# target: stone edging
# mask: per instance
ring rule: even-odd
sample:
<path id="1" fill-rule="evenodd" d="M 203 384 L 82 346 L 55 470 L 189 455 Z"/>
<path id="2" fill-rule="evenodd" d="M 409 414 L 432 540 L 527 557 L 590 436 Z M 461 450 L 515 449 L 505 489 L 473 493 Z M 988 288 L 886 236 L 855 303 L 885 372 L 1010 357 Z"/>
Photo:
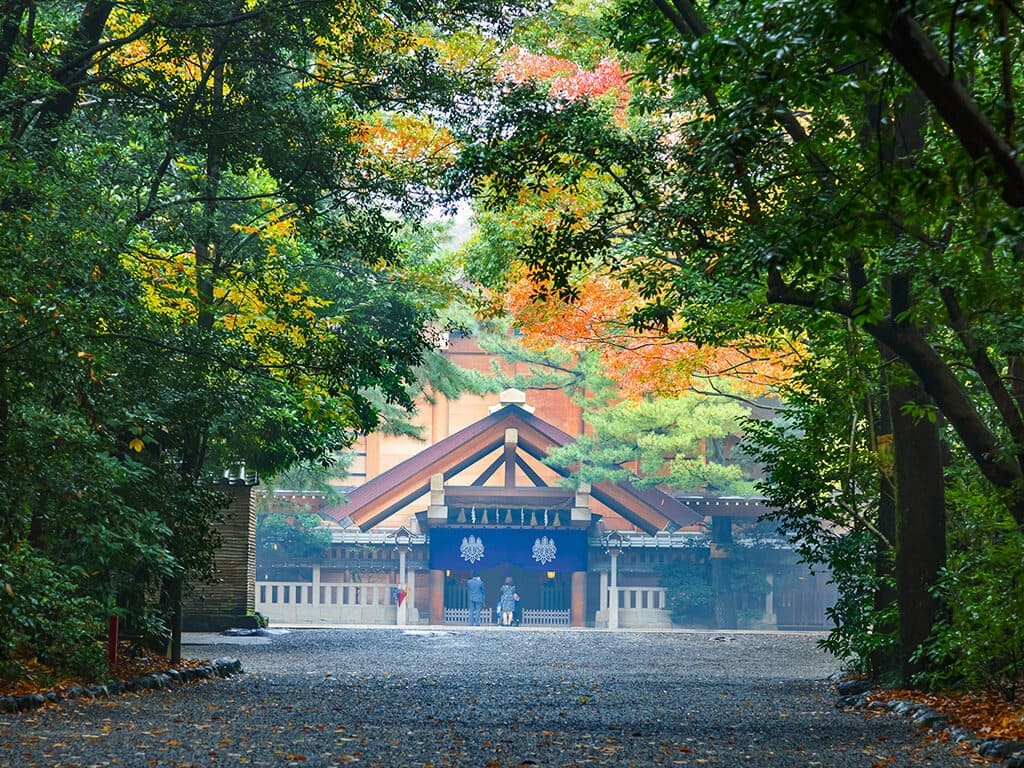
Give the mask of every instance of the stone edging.
<path id="1" fill-rule="evenodd" d="M 849 707 L 892 712 L 897 715 L 909 718 L 914 724 L 939 733 L 946 733 L 950 741 L 970 747 L 982 758 L 1003 761 L 1003 768 L 1024 768 L 1024 742 L 1006 739 L 987 738 L 981 739 L 968 729 L 952 726 L 947 717 L 922 703 L 908 700 L 876 701 L 869 700 L 868 693 L 876 687 L 869 681 L 851 678 L 839 674 L 831 677 L 839 694 L 836 707 Z"/>
<path id="2" fill-rule="evenodd" d="M 199 666 L 164 670 L 124 681 L 111 680 L 104 684 L 70 686 L 62 692 L 58 691 L 10 696 L 0 696 L 0 714 L 25 712 L 37 709 L 48 703 L 58 703 L 67 699 L 99 699 L 130 692 L 171 688 L 175 684 L 183 684 L 202 679 L 230 677 L 243 671 L 241 662 L 238 658 L 222 657 L 211 662 L 207 662 Z"/>

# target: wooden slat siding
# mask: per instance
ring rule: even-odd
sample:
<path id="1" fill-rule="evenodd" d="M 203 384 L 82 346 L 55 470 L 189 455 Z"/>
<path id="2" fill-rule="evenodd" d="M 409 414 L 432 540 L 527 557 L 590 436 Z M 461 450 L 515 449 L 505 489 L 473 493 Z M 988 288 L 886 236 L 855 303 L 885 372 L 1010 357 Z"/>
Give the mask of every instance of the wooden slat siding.
<path id="1" fill-rule="evenodd" d="M 217 582 L 213 584 L 198 584 L 185 604 L 185 616 L 208 616 L 243 617 L 255 610 L 255 580 L 256 572 L 255 539 L 256 517 L 252 486 L 243 484 L 219 485 L 219 489 L 232 495 L 232 499 L 217 529 L 221 537 L 221 546 L 214 558 Z"/>

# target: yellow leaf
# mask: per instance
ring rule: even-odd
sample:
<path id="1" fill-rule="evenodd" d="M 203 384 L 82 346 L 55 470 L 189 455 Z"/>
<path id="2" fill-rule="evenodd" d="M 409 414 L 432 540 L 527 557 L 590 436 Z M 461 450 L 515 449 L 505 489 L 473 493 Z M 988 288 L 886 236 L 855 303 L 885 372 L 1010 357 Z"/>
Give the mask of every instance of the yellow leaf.
<path id="1" fill-rule="evenodd" d="M 135 438 L 129 442 L 129 447 L 136 452 L 141 452 L 145 446 L 143 441 L 139 438 Z"/>

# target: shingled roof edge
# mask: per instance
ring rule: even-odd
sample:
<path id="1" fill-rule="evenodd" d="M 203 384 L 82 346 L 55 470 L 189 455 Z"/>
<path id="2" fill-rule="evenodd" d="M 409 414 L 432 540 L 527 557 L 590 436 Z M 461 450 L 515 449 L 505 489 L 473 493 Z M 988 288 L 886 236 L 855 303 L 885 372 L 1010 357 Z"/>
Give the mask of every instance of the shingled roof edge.
<path id="1" fill-rule="evenodd" d="M 338 521 L 355 515 L 387 492 L 428 471 L 452 453 L 453 448 L 477 440 L 489 431 L 512 427 L 518 420 L 558 448 L 573 441 L 572 436 L 515 404 L 508 404 L 432 445 L 353 490 L 342 503 L 321 510 L 319 514 Z M 699 522 L 703 517 L 667 493 L 657 489 L 638 489 L 626 480 L 615 484 L 599 482 L 590 491 L 595 498 L 649 533 L 659 530 L 643 519 L 619 499 L 612 489 L 613 485 L 668 522 L 682 526 Z M 400 496 L 404 501 L 398 507 L 394 501 L 382 510 L 392 510 L 387 514 L 377 514 L 365 522 L 372 527 L 429 489 L 430 473 Z M 483 455 L 501 443 L 502 435 L 487 443 Z M 532 456 L 536 450 L 545 452 L 549 446 L 533 446 Z"/>

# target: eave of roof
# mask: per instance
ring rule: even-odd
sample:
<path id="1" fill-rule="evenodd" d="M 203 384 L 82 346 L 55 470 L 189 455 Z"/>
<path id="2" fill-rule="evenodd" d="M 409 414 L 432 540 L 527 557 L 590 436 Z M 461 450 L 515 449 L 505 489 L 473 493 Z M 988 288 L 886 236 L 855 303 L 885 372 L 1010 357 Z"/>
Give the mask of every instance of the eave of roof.
<path id="1" fill-rule="evenodd" d="M 770 513 L 774 510 L 763 497 L 700 496 L 689 494 L 675 494 L 674 498 L 678 501 L 702 516 L 726 516 L 735 518 L 754 519 Z"/>
<path id="2" fill-rule="evenodd" d="M 506 429 L 518 429 L 520 447 L 535 458 L 544 459 L 550 446 L 560 447 L 573 441 L 570 435 L 516 405 L 506 405 L 474 423 L 432 445 L 352 491 L 344 503 L 320 510 L 322 515 L 339 521 L 348 518 L 363 530 L 370 529 L 427 492 L 433 475 L 441 473 L 448 480 L 504 444 Z M 654 533 L 671 525 L 684 526 L 700 522 L 704 517 L 664 492 L 656 489 L 639 489 L 627 482 L 603 482 L 592 486 L 591 495 L 647 533 Z"/>

